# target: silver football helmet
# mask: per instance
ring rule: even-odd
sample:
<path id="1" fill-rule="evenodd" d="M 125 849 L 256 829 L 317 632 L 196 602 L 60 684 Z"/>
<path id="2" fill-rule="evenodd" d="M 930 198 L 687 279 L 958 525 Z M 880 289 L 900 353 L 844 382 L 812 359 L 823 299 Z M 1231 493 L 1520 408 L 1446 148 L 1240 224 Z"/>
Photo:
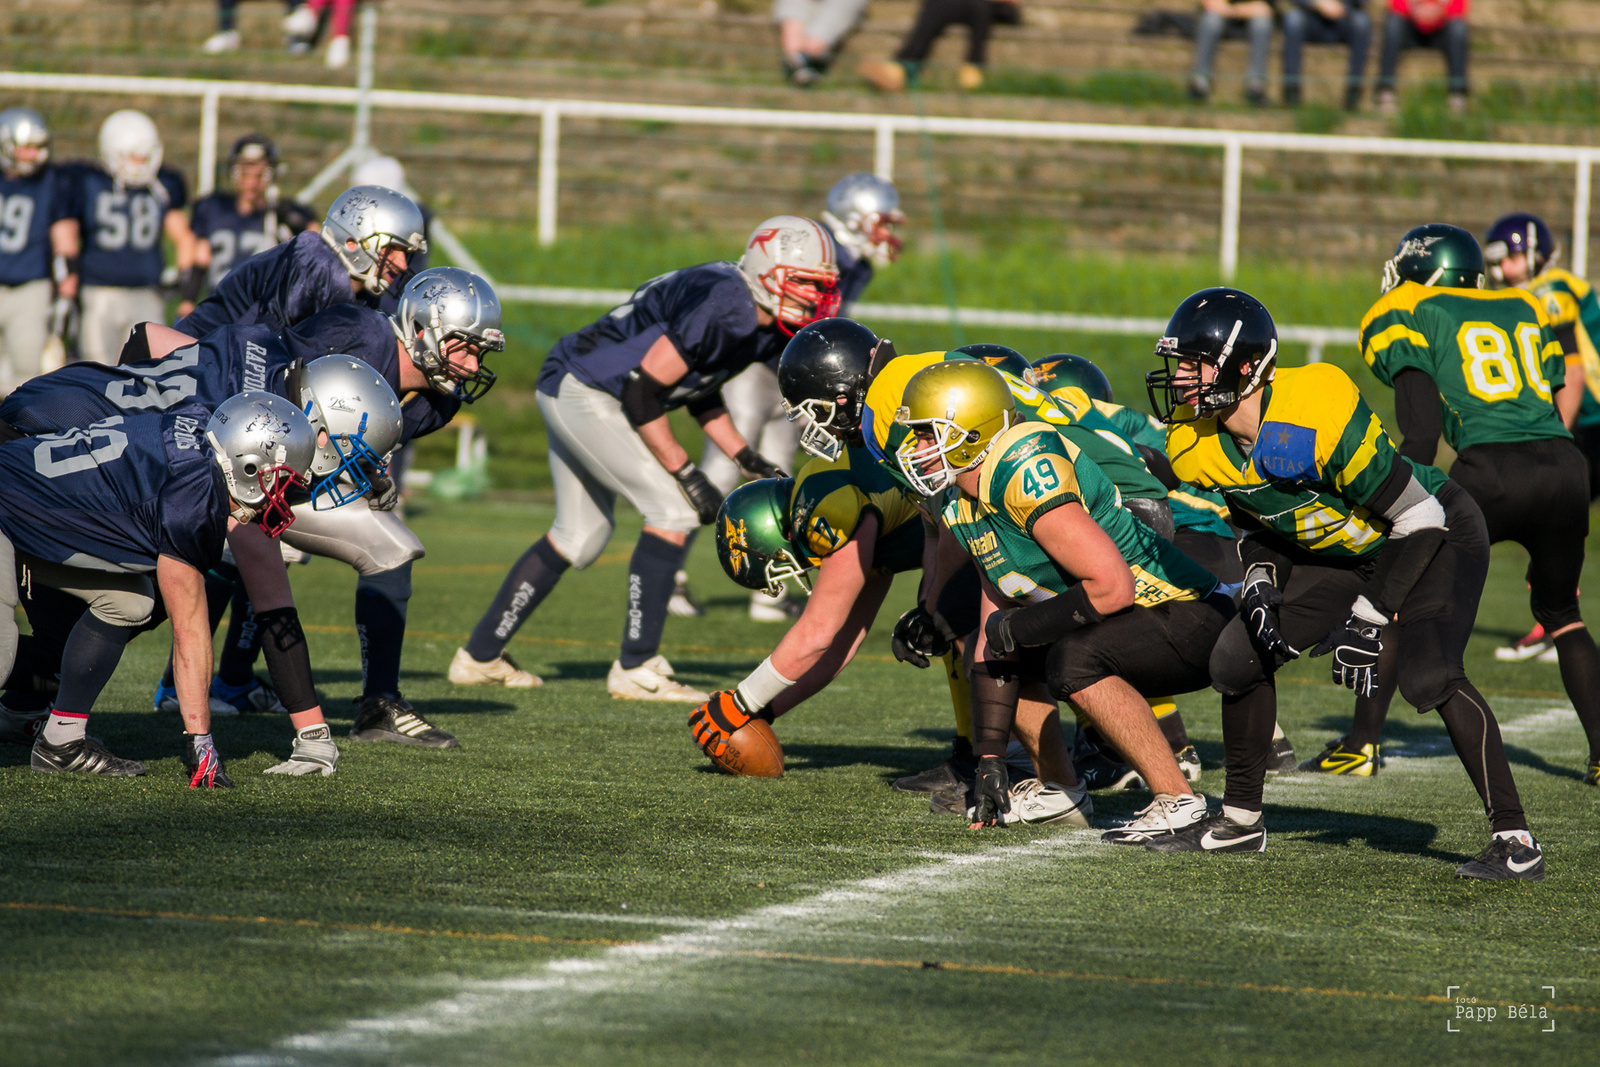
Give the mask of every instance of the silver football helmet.
<path id="1" fill-rule="evenodd" d="M 774 316 L 781 330 L 788 335 L 820 318 L 833 317 L 839 306 L 837 253 L 834 242 L 826 226 L 814 220 L 791 214 L 768 218 L 753 231 L 738 265 L 758 306 Z"/>
<path id="2" fill-rule="evenodd" d="M 0 112 L 0 170 L 17 177 L 28 177 L 48 162 L 50 151 L 50 132 L 43 117 L 35 110 L 25 107 L 13 107 Z M 39 150 L 35 159 L 25 161 L 18 158 L 17 149 L 30 146 Z"/>
<path id="3" fill-rule="evenodd" d="M 257 522 L 270 537 L 277 537 L 295 521 L 286 494 L 293 488 L 305 489 L 305 477 L 316 453 L 316 435 L 304 414 L 290 401 L 262 391 L 246 391 L 229 398 L 216 408 L 206 426 L 206 436 L 235 505 L 231 513 L 239 522 Z"/>
<path id="4" fill-rule="evenodd" d="M 418 206 L 402 193 L 377 185 L 358 185 L 346 190 L 334 200 L 327 213 L 321 234 L 355 280 L 360 281 L 369 293 L 381 296 L 391 285 L 384 272 L 384 250 L 391 246 L 403 248 L 409 257 L 427 251 L 424 219 Z"/>
<path id="5" fill-rule="evenodd" d="M 98 143 L 100 158 L 105 169 L 121 188 L 134 189 L 154 186 L 163 160 L 163 145 L 158 131 L 152 119 L 144 112 L 134 109 L 122 109 L 108 116 L 99 132 Z"/>
<path id="6" fill-rule="evenodd" d="M 502 352 L 505 347 L 500 303 L 489 282 L 474 273 L 457 267 L 436 267 L 421 272 L 407 284 L 399 300 L 398 313 L 392 321 L 396 333 L 413 363 L 435 388 L 471 403 L 488 391 L 497 377 L 482 364 L 487 351 Z M 464 342 L 478 359 L 476 369 L 468 371 L 453 362 L 446 346 L 451 340 Z"/>
<path id="7" fill-rule="evenodd" d="M 893 232 L 893 228 L 906 220 L 900 209 L 900 198 L 893 184 L 872 174 L 856 173 L 841 178 L 829 192 L 823 217 L 836 241 L 879 266 L 885 266 L 897 258 L 904 245 Z"/>
<path id="8" fill-rule="evenodd" d="M 402 424 L 401 406 L 393 390 L 373 367 L 348 355 L 333 354 L 311 361 L 291 381 L 300 407 L 317 435 L 316 454 L 309 468 L 316 479 L 312 489 L 312 506 L 319 510 L 349 503 L 372 491 L 372 477 L 381 474 L 401 440 Z"/>

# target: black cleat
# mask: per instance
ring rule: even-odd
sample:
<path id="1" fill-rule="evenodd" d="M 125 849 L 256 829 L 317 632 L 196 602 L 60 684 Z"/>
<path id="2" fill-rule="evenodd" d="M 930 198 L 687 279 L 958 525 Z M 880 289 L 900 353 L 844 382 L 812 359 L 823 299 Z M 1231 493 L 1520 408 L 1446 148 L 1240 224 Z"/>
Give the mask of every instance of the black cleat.
<path id="1" fill-rule="evenodd" d="M 378 741 L 438 748 L 460 747 L 453 735 L 433 727 L 402 697 L 371 696 L 363 699 L 349 735 L 355 741 Z"/>
<path id="2" fill-rule="evenodd" d="M 897 779 L 893 784 L 895 791 L 923 794 L 931 794 L 946 790 L 963 789 L 973 781 L 976 765 L 970 742 L 967 738 L 958 736 L 953 739 L 951 756 L 941 764 L 918 773 Z"/>
<path id="3" fill-rule="evenodd" d="M 1130 790 L 1145 789 L 1145 784 L 1141 775 L 1129 765 L 1115 762 L 1097 749 L 1080 757 L 1075 754 L 1074 769 L 1081 787 L 1090 791 L 1113 790 Z"/>
<path id="4" fill-rule="evenodd" d="M 1459 877 L 1483 880 L 1516 880 L 1543 881 L 1546 876 L 1546 866 L 1542 851 L 1536 841 L 1531 847 L 1514 838 L 1497 838 L 1474 859 L 1458 867 L 1456 873 Z"/>
<path id="5" fill-rule="evenodd" d="M 1264 852 L 1267 835 L 1263 819 L 1249 826 L 1238 823 L 1218 812 L 1177 833 L 1155 837 L 1144 843 L 1147 849 L 1162 852 Z"/>
<path id="6" fill-rule="evenodd" d="M 1582 784 L 1592 786 L 1600 786 L 1600 760 L 1590 762 L 1586 774 L 1582 780 Z"/>
<path id="7" fill-rule="evenodd" d="M 968 811 L 972 784 L 968 783 L 939 790 L 929 795 L 929 809 L 931 814 L 952 814 L 966 817 Z"/>
<path id="8" fill-rule="evenodd" d="M 1299 769 L 1292 742 L 1285 736 L 1273 740 L 1267 766 L 1267 773 L 1290 773 Z"/>
<path id="9" fill-rule="evenodd" d="M 143 775 L 146 769 L 142 763 L 116 757 L 97 739 L 86 737 L 57 746 L 49 743 L 41 735 L 33 744 L 30 763 L 35 771 L 50 773 L 78 773 L 114 777 L 125 777 Z"/>

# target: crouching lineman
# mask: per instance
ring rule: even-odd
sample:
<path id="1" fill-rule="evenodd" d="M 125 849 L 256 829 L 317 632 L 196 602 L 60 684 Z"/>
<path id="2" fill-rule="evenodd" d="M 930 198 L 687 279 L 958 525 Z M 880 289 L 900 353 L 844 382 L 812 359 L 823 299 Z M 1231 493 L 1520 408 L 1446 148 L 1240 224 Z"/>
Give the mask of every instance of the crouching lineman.
<path id="1" fill-rule="evenodd" d="M 1143 696 L 1186 692 L 1206 686 L 1210 648 L 1232 617 L 1232 604 L 1218 592 L 1216 579 L 1120 506 L 1116 488 L 1080 448 L 1047 423 L 1021 421 L 1005 377 L 981 363 L 952 360 L 919 370 L 907 383 L 894 422 L 907 432 L 895 446 L 894 461 L 982 572 L 983 597 L 971 679 L 973 747 L 978 760 L 971 817 L 975 826 L 1000 823 L 1009 805 L 1005 753 L 1023 680 L 1047 680 L 1051 693 L 1080 709 L 1145 778 L 1156 797 L 1134 821 L 1103 836 L 1111 843 L 1146 844 L 1205 819 L 1206 800 L 1192 792 Z"/>
<path id="2" fill-rule="evenodd" d="M 1437 709 L 1491 820 L 1493 839 L 1478 857 L 1457 869 L 1464 878 L 1542 880 L 1545 860 L 1527 825 L 1493 712 L 1465 675 L 1463 656 L 1488 567 L 1488 540 L 1482 516 L 1470 497 L 1436 469 L 1401 457 L 1346 373 L 1329 363 L 1275 369 L 1277 334 L 1268 309 L 1240 289 L 1214 288 L 1195 293 L 1178 306 L 1156 351 L 1166 367 L 1146 375 L 1153 410 L 1170 425 L 1169 452 L 1178 478 L 1224 492 L 1235 521 L 1251 527 L 1240 548 L 1246 572 L 1239 614 L 1219 639 L 1210 659 L 1213 684 L 1221 693 L 1227 775 L 1223 812 L 1151 847 L 1176 851 L 1254 851 L 1265 836 L 1260 797 L 1276 707 L 1274 671 L 1309 647 L 1313 657 L 1332 653 L 1332 678 L 1366 698 L 1374 694 L 1384 626 L 1397 619 L 1400 691 L 1420 711 Z"/>
<path id="3" fill-rule="evenodd" d="M 184 756 L 194 787 L 231 787 L 211 734 L 207 691 L 212 661 L 202 574 L 220 560 L 229 527 L 254 523 L 273 537 L 293 521 L 284 495 L 304 482 L 315 448 L 315 435 L 306 417 L 290 402 L 253 391 L 232 397 L 206 419 L 197 414 L 114 416 L 86 427 L 43 436 L 15 438 L 0 446 L 0 673 L 9 673 L 19 640 L 14 614 L 18 599 L 18 577 L 24 568 L 30 581 L 66 592 L 88 605 L 66 641 L 59 690 L 32 750 L 31 765 L 38 771 L 83 773 L 118 777 L 143 774 L 143 764 L 117 757 L 85 733 L 89 712 L 117 665 L 127 641 L 157 620 L 158 597 L 173 625 L 178 695 L 185 735 Z"/>
<path id="4" fill-rule="evenodd" d="M 597 558 L 613 532 L 615 497 L 625 496 L 644 516 L 644 528 L 629 565 L 628 602 L 621 650 L 607 677 L 608 693 L 617 698 L 702 703 L 709 696 L 677 681 L 659 646 L 676 573 L 681 568 L 688 532 L 714 521 L 723 498 L 672 435 L 667 413 L 683 406 L 695 417 L 713 443 L 754 477 L 782 474 L 740 436 L 724 408 L 719 387 L 733 375 L 780 352 L 785 335 L 832 311 L 838 274 L 833 240 L 819 222 L 794 216 L 769 218 L 754 231 L 738 264 L 717 261 L 653 278 L 599 321 L 559 340 L 540 370 L 537 403 L 547 426 L 556 503 L 555 525 L 518 560 L 448 671 L 452 683 L 526 685 L 530 676 L 504 657 L 504 647 L 569 567 L 585 568 Z"/>

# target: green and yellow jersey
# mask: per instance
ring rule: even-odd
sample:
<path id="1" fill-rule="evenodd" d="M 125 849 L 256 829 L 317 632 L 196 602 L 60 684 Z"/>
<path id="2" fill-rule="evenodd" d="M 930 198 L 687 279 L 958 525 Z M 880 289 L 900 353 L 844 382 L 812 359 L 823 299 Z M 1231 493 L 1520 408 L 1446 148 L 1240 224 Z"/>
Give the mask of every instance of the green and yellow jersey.
<path id="1" fill-rule="evenodd" d="M 1553 268 L 1545 271 L 1529 283 L 1528 288 L 1543 305 L 1554 331 L 1569 325 L 1574 328 L 1577 350 L 1576 355 L 1568 355 L 1567 362 L 1581 362 L 1586 384 L 1576 423 L 1585 426 L 1600 425 L 1600 355 L 1597 351 L 1595 339 L 1600 336 L 1600 301 L 1590 283 L 1566 270 Z"/>
<path id="2" fill-rule="evenodd" d="M 1367 313 L 1360 326 L 1361 353 L 1380 381 L 1391 386 L 1401 370 L 1417 369 L 1432 377 L 1441 394 L 1444 437 L 1457 452 L 1474 445 L 1570 437 L 1554 407 L 1552 385 L 1564 381 L 1565 365 L 1543 304 L 1523 289 L 1486 290 L 1429 287 L 1406 281 L 1381 298 Z"/>
<path id="3" fill-rule="evenodd" d="M 789 502 L 790 539 L 805 562 L 814 565 L 845 546 L 853 536 L 865 514 L 877 515 L 878 529 L 872 559 L 872 573 L 889 574 L 921 569 L 924 537 L 923 518 L 912 494 L 900 487 L 864 448 L 849 448 L 836 460 L 812 459 L 797 473 Z"/>
<path id="4" fill-rule="evenodd" d="M 1278 368 L 1263 394 L 1261 428 L 1253 449 L 1246 454 L 1214 417 L 1171 426 L 1168 433 L 1168 450 L 1176 475 L 1186 482 L 1221 491 L 1234 515 L 1250 517 L 1270 531 L 1310 552 L 1337 558 L 1364 559 L 1376 552 L 1385 540 L 1387 523 L 1364 508 L 1392 475 L 1397 458 L 1395 446 L 1347 373 L 1332 364 L 1320 363 L 1297 368 Z M 1436 467 L 1410 464 L 1422 486 L 1435 492 L 1447 479 Z"/>
<path id="5" fill-rule="evenodd" d="M 1114 541 L 1134 576 L 1137 603 L 1151 608 L 1168 601 L 1202 599 L 1217 588 L 1217 579 L 1126 511 L 1112 482 L 1078 446 L 1049 425 L 1024 422 L 997 436 L 981 467 L 977 500 L 969 498 L 953 485 L 932 501 L 945 525 L 961 540 L 985 575 L 1009 600 L 1033 603 L 1062 594 L 1079 581 L 1053 561 L 1031 535 L 1035 523 L 1048 512 L 1067 503 L 1079 502 Z"/>

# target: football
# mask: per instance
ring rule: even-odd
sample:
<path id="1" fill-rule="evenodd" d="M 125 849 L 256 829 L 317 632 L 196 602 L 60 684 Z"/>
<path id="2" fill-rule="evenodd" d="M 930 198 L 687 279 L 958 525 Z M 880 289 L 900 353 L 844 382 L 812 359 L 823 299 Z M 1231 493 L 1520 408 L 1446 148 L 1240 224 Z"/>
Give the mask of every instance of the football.
<path id="1" fill-rule="evenodd" d="M 782 748 L 770 724 L 763 719 L 755 718 L 732 734 L 721 757 L 710 757 L 713 763 L 726 773 L 735 775 L 774 778 L 781 777 L 784 772 L 784 760 Z"/>

